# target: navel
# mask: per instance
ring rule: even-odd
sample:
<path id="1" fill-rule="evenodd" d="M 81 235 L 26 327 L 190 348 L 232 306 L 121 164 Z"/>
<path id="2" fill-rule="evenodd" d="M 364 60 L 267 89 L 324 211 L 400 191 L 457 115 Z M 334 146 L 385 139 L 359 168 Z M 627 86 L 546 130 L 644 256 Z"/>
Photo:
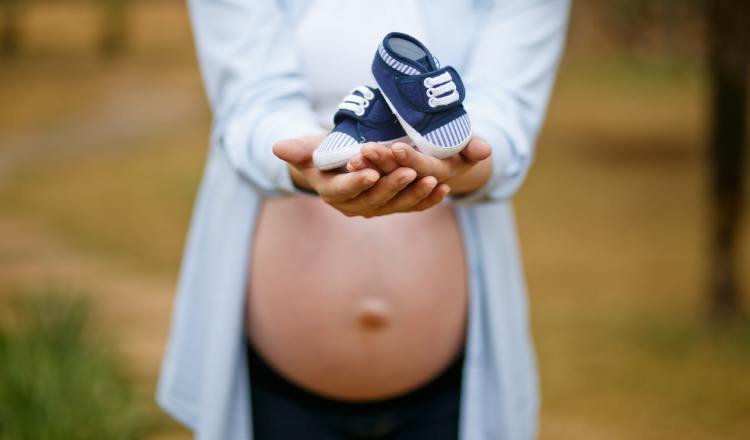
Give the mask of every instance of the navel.
<path id="1" fill-rule="evenodd" d="M 361 308 L 359 312 L 358 321 L 361 326 L 367 329 L 374 330 L 380 329 L 388 325 L 390 321 L 389 310 L 388 304 L 384 300 L 377 298 L 365 298 L 361 304 Z"/>

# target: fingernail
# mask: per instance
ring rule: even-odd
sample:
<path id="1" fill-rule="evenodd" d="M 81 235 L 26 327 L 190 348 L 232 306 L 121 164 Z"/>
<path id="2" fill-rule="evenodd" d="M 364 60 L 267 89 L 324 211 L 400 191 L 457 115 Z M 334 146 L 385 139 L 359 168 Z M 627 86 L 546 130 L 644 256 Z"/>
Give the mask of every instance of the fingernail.
<path id="1" fill-rule="evenodd" d="M 394 147 L 392 150 L 397 159 L 404 160 L 406 157 L 406 152 L 404 148 L 400 146 L 398 147 Z"/>
<path id="2" fill-rule="evenodd" d="M 408 175 L 401 177 L 399 181 L 402 184 L 406 184 L 412 181 L 416 176 L 413 174 L 408 174 Z"/>
<path id="3" fill-rule="evenodd" d="M 353 166 L 357 167 L 361 166 L 362 162 L 360 158 L 356 158 L 352 160 L 351 163 Z"/>

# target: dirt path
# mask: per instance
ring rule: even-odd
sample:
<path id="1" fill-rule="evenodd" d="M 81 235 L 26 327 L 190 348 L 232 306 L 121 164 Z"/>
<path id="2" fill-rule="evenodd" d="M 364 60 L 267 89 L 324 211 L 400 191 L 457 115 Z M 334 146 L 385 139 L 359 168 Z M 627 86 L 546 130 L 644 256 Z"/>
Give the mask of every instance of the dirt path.
<path id="1" fill-rule="evenodd" d="M 99 92 L 90 97 L 83 109 L 60 116 L 53 123 L 42 118 L 31 123 L 33 129 L 7 130 L 0 132 L 0 186 L 14 175 L 14 171 L 33 163 L 67 160 L 77 156 L 131 146 L 137 140 L 155 136 L 178 127 L 188 127 L 205 124 L 208 117 L 203 95 L 194 75 L 175 73 L 167 79 L 159 77 L 147 82 L 142 80 L 134 70 L 113 74 L 105 79 L 92 79 L 98 86 Z"/>

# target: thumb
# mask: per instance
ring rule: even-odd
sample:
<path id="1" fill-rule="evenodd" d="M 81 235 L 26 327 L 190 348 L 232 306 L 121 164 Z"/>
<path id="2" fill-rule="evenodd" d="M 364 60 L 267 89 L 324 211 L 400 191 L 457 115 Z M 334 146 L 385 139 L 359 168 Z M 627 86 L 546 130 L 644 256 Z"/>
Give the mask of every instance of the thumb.
<path id="1" fill-rule="evenodd" d="M 461 151 L 461 155 L 466 159 L 472 162 L 478 162 L 488 158 L 491 154 L 492 150 L 490 146 L 482 137 L 474 136 L 464 150 Z"/>
<path id="2" fill-rule="evenodd" d="M 301 165 L 311 161 L 312 159 L 312 153 L 319 143 L 319 137 L 308 137 L 282 140 L 275 143 L 272 150 L 275 155 L 281 159 L 293 165 Z"/>

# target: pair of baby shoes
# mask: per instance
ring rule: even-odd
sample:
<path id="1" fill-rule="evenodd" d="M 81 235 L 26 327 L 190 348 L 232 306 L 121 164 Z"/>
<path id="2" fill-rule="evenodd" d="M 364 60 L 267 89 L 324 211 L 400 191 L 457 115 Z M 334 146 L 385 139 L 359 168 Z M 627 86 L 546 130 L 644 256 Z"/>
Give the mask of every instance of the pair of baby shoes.
<path id="1" fill-rule="evenodd" d="M 359 151 L 362 143 L 377 142 L 387 146 L 400 141 L 411 141 L 420 152 L 439 158 L 444 158 L 460 152 L 471 139 L 471 123 L 462 103 L 465 96 L 464 86 L 457 72 L 450 66 L 441 67 L 438 61 L 421 42 L 411 36 L 401 33 L 391 33 L 385 36 L 376 53 L 372 65 L 372 73 L 378 88 L 359 86 L 343 99 L 334 116 L 334 128 L 313 153 L 314 164 L 321 170 L 335 169 L 342 166 Z"/>

